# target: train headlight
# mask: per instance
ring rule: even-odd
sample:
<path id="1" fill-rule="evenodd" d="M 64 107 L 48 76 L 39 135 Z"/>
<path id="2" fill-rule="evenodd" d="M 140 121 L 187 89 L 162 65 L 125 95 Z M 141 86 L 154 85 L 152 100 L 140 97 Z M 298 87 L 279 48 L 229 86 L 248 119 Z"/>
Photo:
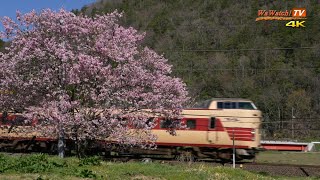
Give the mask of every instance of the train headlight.
<path id="1" fill-rule="evenodd" d="M 251 130 L 252 138 L 251 137 L 252 141 L 255 141 L 255 132 L 256 134 L 255 129 L 253 129 Z"/>

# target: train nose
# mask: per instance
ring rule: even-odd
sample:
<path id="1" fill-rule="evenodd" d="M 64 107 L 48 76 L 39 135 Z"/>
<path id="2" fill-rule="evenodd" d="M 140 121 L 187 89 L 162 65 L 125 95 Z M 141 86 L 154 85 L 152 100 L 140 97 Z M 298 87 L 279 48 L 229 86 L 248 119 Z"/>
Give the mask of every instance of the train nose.
<path id="1" fill-rule="evenodd" d="M 257 110 L 258 111 L 253 112 L 252 116 L 257 117 L 261 117 L 262 114 L 261 111 Z"/>

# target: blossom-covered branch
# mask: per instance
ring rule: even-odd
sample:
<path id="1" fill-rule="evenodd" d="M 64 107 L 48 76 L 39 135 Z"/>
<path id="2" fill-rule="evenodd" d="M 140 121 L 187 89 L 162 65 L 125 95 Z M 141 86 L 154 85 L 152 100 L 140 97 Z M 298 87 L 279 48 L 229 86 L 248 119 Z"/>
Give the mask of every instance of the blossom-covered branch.
<path id="1" fill-rule="evenodd" d="M 1 38 L 7 38 L 11 40 L 11 44 L 4 53 L 0 53 L 0 67 L 1 89 L 8 89 L 16 92 L 12 94 L 0 94 L 0 108 L 5 109 L 17 109 L 26 110 L 26 117 L 39 119 L 36 129 L 41 131 L 43 135 L 57 137 L 60 131 L 63 130 L 67 138 L 88 139 L 104 139 L 108 138 L 122 143 L 136 145 L 154 142 L 155 138 L 149 130 L 154 126 L 148 119 L 156 113 L 173 118 L 179 116 L 183 104 L 187 99 L 186 85 L 178 78 L 171 77 L 171 67 L 166 59 L 149 48 L 140 45 L 145 33 L 140 33 L 132 27 L 127 28 L 118 24 L 118 20 L 123 14 L 116 12 L 91 18 L 84 16 L 77 16 L 62 9 L 58 13 L 48 9 L 37 13 L 33 11 L 23 15 L 17 11 L 17 21 L 6 17 L 1 20 L 6 30 L 0 34 Z M 128 130 L 133 127 L 139 129 L 139 133 Z M 147 113 L 140 110 L 148 109 Z"/>

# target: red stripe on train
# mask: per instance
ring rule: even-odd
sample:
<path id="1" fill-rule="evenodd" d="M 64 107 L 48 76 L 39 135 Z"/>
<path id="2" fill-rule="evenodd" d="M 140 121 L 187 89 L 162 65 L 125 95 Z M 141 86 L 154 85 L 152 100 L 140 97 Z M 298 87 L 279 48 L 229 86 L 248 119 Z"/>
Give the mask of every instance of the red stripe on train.
<path id="1" fill-rule="evenodd" d="M 189 146 L 204 147 L 211 147 L 226 148 L 230 148 L 234 147 L 232 145 L 228 145 L 214 144 L 196 144 L 180 143 L 170 143 L 156 142 L 157 145 L 170 146 Z M 248 146 L 240 146 L 236 145 L 235 148 L 243 148 L 245 149 L 250 147 Z"/>
<path id="2" fill-rule="evenodd" d="M 229 136 L 231 141 L 234 137 L 234 140 L 243 141 L 254 141 L 254 138 L 255 134 L 251 132 L 254 130 L 251 128 L 232 128 L 228 127 L 230 128 L 226 128 Z"/>

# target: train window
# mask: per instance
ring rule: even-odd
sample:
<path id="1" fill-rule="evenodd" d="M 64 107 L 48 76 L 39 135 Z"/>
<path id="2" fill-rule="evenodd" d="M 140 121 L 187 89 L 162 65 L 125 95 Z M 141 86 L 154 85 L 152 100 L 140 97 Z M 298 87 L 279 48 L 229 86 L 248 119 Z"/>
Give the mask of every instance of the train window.
<path id="1" fill-rule="evenodd" d="M 231 102 L 225 102 L 224 105 L 224 109 L 232 109 L 231 104 Z"/>
<path id="2" fill-rule="evenodd" d="M 211 100 L 207 100 L 205 101 L 199 102 L 195 104 L 192 108 L 202 108 L 206 109 L 209 108 L 210 104 L 211 104 Z"/>
<path id="3" fill-rule="evenodd" d="M 1 124 L 7 124 L 8 122 L 8 118 L 7 120 L 8 116 L 8 114 L 6 111 L 2 113 L 1 116 Z"/>
<path id="4" fill-rule="evenodd" d="M 253 103 L 249 102 L 217 102 L 217 108 L 220 109 L 257 109 L 254 105 Z"/>
<path id="5" fill-rule="evenodd" d="M 192 129 L 196 129 L 196 120 L 187 120 L 186 123 L 187 128 Z"/>
<path id="6" fill-rule="evenodd" d="M 218 102 L 218 108 L 229 109 L 236 109 L 237 107 L 237 103 L 235 102 Z"/>
<path id="7" fill-rule="evenodd" d="M 22 116 L 16 116 L 14 120 L 15 125 L 25 125 L 26 123 L 25 122 L 26 118 Z"/>
<path id="8" fill-rule="evenodd" d="M 160 128 L 170 128 L 171 123 L 172 124 L 170 120 L 161 120 L 160 124 Z"/>
<path id="9" fill-rule="evenodd" d="M 154 117 L 150 117 L 152 118 L 148 118 L 148 120 L 146 122 L 147 125 L 150 125 L 148 124 L 153 123 L 154 119 Z"/>
<path id="10" fill-rule="evenodd" d="M 251 102 L 239 102 L 239 109 L 255 109 L 255 108 L 252 104 Z"/>
<path id="11" fill-rule="evenodd" d="M 216 128 L 215 127 L 215 117 L 212 117 L 210 120 L 209 128 L 212 129 Z"/>
<path id="12" fill-rule="evenodd" d="M 236 102 L 232 102 L 232 108 L 235 109 L 237 108 L 237 103 Z"/>

